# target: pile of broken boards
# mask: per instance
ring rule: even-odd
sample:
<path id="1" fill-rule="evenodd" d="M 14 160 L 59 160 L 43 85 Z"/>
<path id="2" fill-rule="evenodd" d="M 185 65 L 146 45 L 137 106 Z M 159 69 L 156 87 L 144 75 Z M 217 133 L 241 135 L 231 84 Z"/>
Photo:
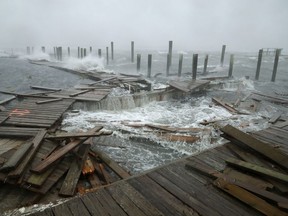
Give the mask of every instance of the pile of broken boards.
<path id="1" fill-rule="evenodd" d="M 227 154 L 222 155 L 226 163 L 222 168 L 216 166 L 217 162 L 207 163 L 193 157 L 186 164 L 186 168 L 191 171 L 199 173 L 208 177 L 213 185 L 220 190 L 245 203 L 265 215 L 288 215 L 288 201 L 287 197 L 288 189 L 288 156 L 287 152 L 288 146 L 284 145 L 273 145 L 256 139 L 254 135 L 249 135 L 229 125 L 227 125 L 221 129 L 223 137 L 230 141 L 226 146 L 233 155 Z M 284 137 L 288 138 L 286 130 L 278 129 Z"/>
<path id="2" fill-rule="evenodd" d="M 17 145 L 0 155 L 0 179 L 4 184 L 9 184 L 10 189 L 12 184 L 14 188 L 18 187 L 20 191 L 26 190 L 22 203 L 16 204 L 21 206 L 36 203 L 42 198 L 46 199 L 45 195 L 51 196 L 52 189 L 56 197 L 53 197 L 54 200 L 46 200 L 48 201 L 55 201 L 59 196 L 69 197 L 75 195 L 76 192 L 83 193 L 108 184 L 129 176 L 129 174 L 115 163 L 106 155 L 96 150 L 92 150 L 91 145 L 93 141 L 93 137 L 104 135 L 111 135 L 111 131 L 102 130 L 103 126 L 98 126 L 86 132 L 72 133 L 63 133 L 49 134 L 46 129 L 38 129 L 37 135 L 27 140 L 18 138 Z M 8 143 L 14 140 L 7 139 Z M 6 199 L 3 194 L 1 198 Z M 2 138 L 1 142 L 6 141 Z M 30 130 L 37 130 L 32 128 Z"/>

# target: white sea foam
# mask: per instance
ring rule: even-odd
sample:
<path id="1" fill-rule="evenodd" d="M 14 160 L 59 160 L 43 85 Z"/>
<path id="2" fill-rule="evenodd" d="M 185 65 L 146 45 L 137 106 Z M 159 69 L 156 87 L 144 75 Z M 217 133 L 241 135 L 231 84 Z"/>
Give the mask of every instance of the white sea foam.
<path id="1" fill-rule="evenodd" d="M 20 59 L 27 59 L 39 61 L 42 60 L 51 61 L 50 55 L 39 50 L 34 50 L 34 52 L 32 54 L 28 55 L 27 54 L 19 56 Z"/>
<path id="2" fill-rule="evenodd" d="M 99 58 L 90 54 L 82 59 L 80 59 L 72 57 L 68 58 L 64 63 L 65 63 L 65 67 L 72 69 L 80 70 L 95 71 L 102 71 L 105 69 L 104 64 L 104 60 L 103 58 Z"/>

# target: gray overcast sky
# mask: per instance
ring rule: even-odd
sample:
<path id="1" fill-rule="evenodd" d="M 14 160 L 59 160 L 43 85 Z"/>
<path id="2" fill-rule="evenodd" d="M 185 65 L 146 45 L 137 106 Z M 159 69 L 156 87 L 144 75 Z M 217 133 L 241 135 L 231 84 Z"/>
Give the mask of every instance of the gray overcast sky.
<path id="1" fill-rule="evenodd" d="M 136 48 L 159 49 L 167 49 L 169 40 L 174 40 L 174 49 L 183 50 L 220 50 L 223 43 L 227 45 L 231 51 L 255 51 L 263 47 L 282 47 L 287 53 L 288 47 L 288 0 L 0 0 L 0 48 L 35 46 L 54 46 L 58 45 L 69 46 L 85 46 L 106 47 L 112 40 L 118 49 L 130 49 L 130 40 L 134 40 Z"/>

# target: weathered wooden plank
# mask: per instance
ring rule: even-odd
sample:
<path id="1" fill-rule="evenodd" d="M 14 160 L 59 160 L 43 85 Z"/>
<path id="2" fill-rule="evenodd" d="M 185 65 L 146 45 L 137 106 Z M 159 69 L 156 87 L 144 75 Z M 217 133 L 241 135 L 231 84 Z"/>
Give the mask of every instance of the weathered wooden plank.
<path id="1" fill-rule="evenodd" d="M 123 193 L 124 193 L 128 196 L 131 201 L 133 201 L 138 208 L 147 215 L 156 216 L 160 216 L 164 215 L 163 213 L 158 210 L 155 206 L 135 189 L 125 181 L 122 181 L 117 184 Z"/>
<path id="2" fill-rule="evenodd" d="M 11 97 L 10 97 L 0 101 L 0 105 L 7 103 L 15 99 L 17 97 L 13 96 Z"/>
<path id="3" fill-rule="evenodd" d="M 128 182 L 131 186 L 135 188 L 138 192 L 150 202 L 161 212 L 165 215 L 169 215 L 173 216 L 178 215 L 184 215 L 183 211 L 189 215 L 193 213 L 194 211 L 190 208 L 188 207 L 181 201 L 158 184 L 147 176 L 140 176 L 142 177 L 133 178 L 129 179 Z M 186 211 L 189 209 L 190 213 Z"/>
<path id="4" fill-rule="evenodd" d="M 0 169 L 0 171 L 9 171 L 17 167 L 18 165 L 25 156 L 27 154 L 29 154 L 29 152 L 31 149 L 33 145 L 33 143 L 28 141 L 27 143 L 22 144 L 12 156 L 12 157 L 8 159 L 8 160 Z"/>
<path id="5" fill-rule="evenodd" d="M 93 89 L 85 89 L 87 90 L 83 90 L 69 95 L 70 97 L 74 97 L 80 95 L 80 94 L 84 94 L 92 90 Z"/>
<path id="6" fill-rule="evenodd" d="M 107 190 L 114 199 L 123 210 L 129 215 L 145 216 L 145 215 L 142 210 L 138 208 L 135 204 L 117 185 L 115 185 L 108 187 Z"/>
<path id="7" fill-rule="evenodd" d="M 212 98 L 212 101 L 218 105 L 222 106 L 224 108 L 230 112 L 234 114 L 240 113 L 239 112 L 239 111 L 223 102 L 220 100 L 216 98 Z"/>
<path id="8" fill-rule="evenodd" d="M 7 116 L 5 117 L 1 120 L 0 121 L 0 125 L 5 123 L 5 121 L 7 121 L 10 117 L 11 116 Z"/>
<path id="9" fill-rule="evenodd" d="M 45 171 L 54 164 L 66 154 L 74 149 L 85 141 L 87 139 L 82 139 L 84 140 L 75 140 L 65 145 L 65 146 L 58 150 L 53 153 L 41 162 L 35 167 L 30 170 L 32 172 L 37 173 L 41 173 Z"/>
<path id="10" fill-rule="evenodd" d="M 126 171 L 114 161 L 109 156 L 103 152 L 95 149 L 91 150 L 95 153 L 108 165 L 119 177 L 123 179 L 126 178 L 130 177 L 130 174 Z"/>
<path id="11" fill-rule="evenodd" d="M 48 90 L 51 91 L 60 91 L 63 89 L 59 88 L 53 88 L 49 87 L 37 86 L 30 86 L 31 89 Z"/>
<path id="12" fill-rule="evenodd" d="M 230 194 L 231 195 L 254 208 L 262 213 L 266 215 L 277 215 L 282 216 L 286 215 L 287 216 L 288 214 L 273 206 L 268 203 L 262 199 L 240 187 L 232 184 L 228 182 L 223 179 L 217 179 L 214 183 L 215 186 Z"/>
<path id="13" fill-rule="evenodd" d="M 281 117 L 282 113 L 283 112 L 277 112 L 270 118 L 269 123 L 275 124 L 274 123 Z"/>
<path id="14" fill-rule="evenodd" d="M 48 103 L 57 102 L 63 100 L 62 98 L 57 98 L 55 99 L 51 99 L 47 100 L 37 101 L 36 104 L 44 104 Z"/>
<path id="15" fill-rule="evenodd" d="M 96 132 L 90 132 L 74 133 L 63 133 L 55 135 L 50 135 L 44 138 L 49 139 L 57 139 L 74 138 L 87 137 L 91 137 L 98 136 L 102 134 L 102 131 L 101 133 L 97 132 L 99 131 L 104 127 L 100 126 L 94 131 Z"/>
<path id="16" fill-rule="evenodd" d="M 171 132 L 176 132 L 176 130 L 172 128 L 171 130 L 169 127 L 159 125 L 149 124 L 145 124 L 145 126 L 155 129 L 158 129 Z"/>
<path id="17" fill-rule="evenodd" d="M 76 199 L 71 199 L 71 201 L 63 204 L 65 205 L 70 209 L 71 213 L 71 215 L 76 216 L 91 216 L 91 215 L 84 204 L 80 201 L 82 200 Z"/>
<path id="18" fill-rule="evenodd" d="M 181 135 L 172 134 L 168 133 L 170 134 L 160 134 L 159 137 L 163 139 L 165 139 L 169 141 L 180 142 L 193 143 L 197 141 L 198 139 L 199 141 L 199 137 L 195 136 Z"/>
<path id="19" fill-rule="evenodd" d="M 79 197 L 79 198 L 86 207 L 90 214 L 93 215 L 105 216 L 109 215 L 105 208 L 103 207 L 97 198 L 93 193 L 89 193 L 82 196 Z"/>
<path id="20" fill-rule="evenodd" d="M 10 172 L 9 172 L 8 176 L 11 178 L 19 177 L 24 171 L 31 160 L 32 160 L 40 146 L 42 141 L 45 136 L 47 132 L 46 130 L 40 130 L 32 141 L 33 145 L 33 148 L 18 167 L 14 170 Z"/>
<path id="21" fill-rule="evenodd" d="M 237 129 L 230 125 L 228 125 L 220 129 L 222 131 L 229 136 L 235 139 L 263 155 L 268 158 L 272 160 L 282 167 L 288 169 L 288 158 L 286 154 L 285 154 L 281 151 L 272 147 L 245 133 Z"/>
<path id="22" fill-rule="evenodd" d="M 55 167 L 56 166 L 52 167 L 51 167 L 47 170 L 41 174 L 36 174 L 32 173 L 32 174 L 28 179 L 26 182 L 29 184 L 33 185 L 37 187 L 39 187 L 43 185 L 43 184 L 53 171 L 54 171 Z"/>
<path id="23" fill-rule="evenodd" d="M 82 168 L 89 150 L 90 146 L 89 144 L 84 144 L 80 146 L 78 151 L 77 154 L 80 158 L 75 158 L 72 163 L 67 174 L 59 192 L 59 195 L 66 196 L 72 196 L 75 194 L 75 190 L 80 176 L 81 174 Z"/>
<path id="24" fill-rule="evenodd" d="M 225 161 L 230 165 L 252 172 L 258 174 L 275 179 L 280 181 L 287 182 L 288 184 L 288 175 L 277 172 L 270 169 L 265 168 L 260 166 L 243 161 L 237 159 L 231 158 Z"/>

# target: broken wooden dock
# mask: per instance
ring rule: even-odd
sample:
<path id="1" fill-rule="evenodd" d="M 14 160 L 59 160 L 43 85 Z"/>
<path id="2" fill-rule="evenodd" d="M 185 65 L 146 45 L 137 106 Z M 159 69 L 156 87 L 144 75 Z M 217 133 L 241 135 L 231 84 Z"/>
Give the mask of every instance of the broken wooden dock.
<path id="1" fill-rule="evenodd" d="M 29 214 L 34 216 L 59 215 L 171 215 L 268 215 L 287 215 L 288 199 L 284 196 L 288 192 L 287 181 L 287 168 L 288 156 L 287 136 L 288 126 L 281 129 L 274 127 L 248 135 L 228 125 L 222 129 L 224 136 L 231 141 L 226 144 L 180 160 L 142 174 L 125 179 L 81 196 L 76 197 L 64 203 Z M 260 165 L 266 169 L 261 168 L 255 173 L 252 169 Z M 267 144 L 267 132 L 271 135 Z M 271 175 L 272 171 L 278 174 Z M 282 159 L 279 155 L 284 155 Z"/>

